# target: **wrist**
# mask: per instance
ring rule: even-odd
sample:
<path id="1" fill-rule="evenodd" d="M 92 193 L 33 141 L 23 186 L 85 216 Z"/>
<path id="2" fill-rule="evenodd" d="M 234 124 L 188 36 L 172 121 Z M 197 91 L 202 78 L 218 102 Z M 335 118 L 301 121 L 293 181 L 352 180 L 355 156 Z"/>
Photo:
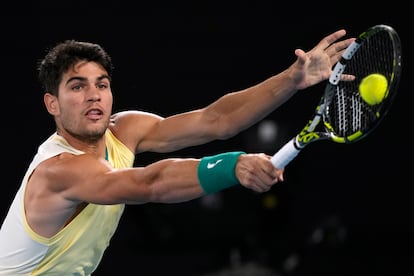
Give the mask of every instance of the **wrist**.
<path id="1" fill-rule="evenodd" d="M 235 152 L 229 152 L 218 154 L 213 156 L 209 156 L 201 158 L 198 168 L 198 178 L 201 186 L 203 190 L 206 194 L 211 194 L 230 187 L 240 184 L 235 174 L 235 169 L 238 158 L 240 155 L 246 153 L 241 151 Z"/>

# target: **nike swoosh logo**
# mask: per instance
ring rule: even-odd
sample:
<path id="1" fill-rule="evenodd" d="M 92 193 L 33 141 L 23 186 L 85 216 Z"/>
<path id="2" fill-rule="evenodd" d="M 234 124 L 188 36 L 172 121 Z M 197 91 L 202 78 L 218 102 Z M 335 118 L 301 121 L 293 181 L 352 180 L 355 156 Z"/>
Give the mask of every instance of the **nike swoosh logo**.
<path id="1" fill-rule="evenodd" d="M 212 163 L 208 163 L 207 165 L 207 169 L 209 169 L 213 168 L 219 163 L 224 160 L 222 159 L 217 160 L 216 162 Z"/>

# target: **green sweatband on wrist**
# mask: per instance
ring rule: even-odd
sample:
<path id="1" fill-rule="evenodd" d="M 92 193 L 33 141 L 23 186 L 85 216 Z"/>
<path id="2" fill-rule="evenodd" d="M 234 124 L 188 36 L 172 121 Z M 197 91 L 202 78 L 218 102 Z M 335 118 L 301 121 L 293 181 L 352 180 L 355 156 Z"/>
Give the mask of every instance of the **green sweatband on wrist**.
<path id="1" fill-rule="evenodd" d="M 203 157 L 200 161 L 198 168 L 198 177 L 201 186 L 205 193 L 209 194 L 214 193 L 227 188 L 240 184 L 235 174 L 235 167 L 239 156 L 246 152 L 239 151 L 237 152 L 230 152 L 218 154 L 218 155 Z"/>

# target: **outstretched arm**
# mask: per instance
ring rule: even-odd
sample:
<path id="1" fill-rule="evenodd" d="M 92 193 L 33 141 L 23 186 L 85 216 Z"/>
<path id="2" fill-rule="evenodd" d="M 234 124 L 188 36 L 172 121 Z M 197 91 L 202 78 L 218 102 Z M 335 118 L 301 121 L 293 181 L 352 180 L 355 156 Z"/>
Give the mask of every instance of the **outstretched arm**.
<path id="1" fill-rule="evenodd" d="M 66 179 L 72 195 L 68 197 L 82 201 L 100 204 L 114 204 L 118 203 L 137 204 L 152 202 L 168 203 L 188 201 L 210 193 L 214 193 L 236 185 L 240 185 L 257 192 L 266 192 L 276 183 L 283 180 L 283 170 L 278 170 L 273 167 L 270 161 L 270 156 L 261 153 L 255 154 L 247 154 L 243 152 L 228 152 L 199 159 L 191 158 L 169 158 L 151 164 L 145 167 L 111 170 L 104 167 L 97 170 L 88 170 Z M 76 162 L 70 162 L 72 166 L 80 166 L 79 157 L 75 157 Z M 104 174 L 101 170 L 107 170 Z"/>
<path id="2" fill-rule="evenodd" d="M 283 180 L 283 170 L 278 170 L 273 167 L 270 161 L 270 156 L 263 154 L 247 154 L 243 152 L 228 152 L 199 159 L 193 158 L 171 158 L 158 161 L 147 166 L 121 169 L 112 169 L 106 162 L 88 154 L 73 156 L 67 155 L 56 162 L 52 159 L 41 165 L 30 181 L 32 186 L 40 182 L 43 187 L 53 193 L 58 193 L 69 201 L 78 202 L 87 202 L 99 204 L 116 204 L 120 203 L 133 204 L 138 204 L 150 202 L 157 202 L 166 203 L 187 201 L 237 185 L 241 185 L 252 190 L 259 192 L 266 192 L 276 183 Z"/>
<path id="3" fill-rule="evenodd" d="M 251 126 L 267 116 L 294 95 L 297 91 L 314 85 L 328 78 L 332 70 L 333 65 L 337 62 L 348 45 L 353 42 L 353 38 L 337 41 L 346 34 L 345 30 L 338 30 L 322 39 L 314 48 L 307 52 L 301 49 L 295 49 L 296 61 L 282 72 L 246 89 L 226 94 L 205 108 L 160 119 L 137 144 L 137 151 L 161 151 L 166 152 L 191 146 L 198 145 L 218 139 L 226 139 L 235 135 Z"/>
<path id="4" fill-rule="evenodd" d="M 159 161 L 144 167 L 113 169 L 108 162 L 91 154 L 74 155 L 66 153 L 50 158 L 39 165 L 31 176 L 26 188 L 25 205 L 27 219 L 32 228 L 46 236 L 50 236 L 54 234 L 88 203 L 102 204 L 107 205 L 123 203 L 128 204 L 140 204 L 149 202 L 168 203 L 182 202 L 194 199 L 210 193 L 214 193 L 236 185 L 240 185 L 258 192 L 266 192 L 276 183 L 283 180 L 283 170 L 276 170 L 270 162 L 270 156 L 262 154 L 246 154 L 242 152 L 229 152 L 199 159 L 189 158 L 172 158 Z"/>
<path id="5" fill-rule="evenodd" d="M 351 38 L 341 41 L 336 41 L 346 34 L 345 30 L 339 30 L 322 39 L 314 48 L 307 52 L 301 49 L 295 49 L 296 60 L 291 66 L 284 71 L 254 86 L 238 92 L 225 95 L 205 109 L 205 117 L 209 118 L 214 117 L 222 122 L 223 132 L 227 137 L 235 134 L 249 127 L 269 114 L 294 95 L 299 90 L 307 88 L 329 78 L 334 64 L 338 61 L 345 50 L 355 39 Z M 213 133 L 216 126 L 211 126 L 210 129 Z"/>

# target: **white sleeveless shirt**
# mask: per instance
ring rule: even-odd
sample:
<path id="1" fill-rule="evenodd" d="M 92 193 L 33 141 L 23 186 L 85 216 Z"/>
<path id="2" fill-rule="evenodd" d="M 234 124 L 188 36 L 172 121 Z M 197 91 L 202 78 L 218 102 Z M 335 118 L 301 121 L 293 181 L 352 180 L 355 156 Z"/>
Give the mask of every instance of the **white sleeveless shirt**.
<path id="1" fill-rule="evenodd" d="M 25 175 L 12 203 L 0 230 L 0 275 L 11 275 L 15 276 L 22 275 L 91 275 L 96 269 L 117 227 L 124 208 L 124 204 L 112 205 L 104 205 L 88 204 L 71 222 L 50 238 L 42 237 L 32 230 L 26 221 L 24 201 L 23 202 L 25 188 L 29 177 L 40 162 L 64 152 L 80 155 L 84 153 L 70 146 L 64 138 L 54 133 L 40 146 Z M 135 155 L 108 130 L 106 134 L 106 142 L 108 154 L 108 160 L 114 168 L 132 167 Z"/>

